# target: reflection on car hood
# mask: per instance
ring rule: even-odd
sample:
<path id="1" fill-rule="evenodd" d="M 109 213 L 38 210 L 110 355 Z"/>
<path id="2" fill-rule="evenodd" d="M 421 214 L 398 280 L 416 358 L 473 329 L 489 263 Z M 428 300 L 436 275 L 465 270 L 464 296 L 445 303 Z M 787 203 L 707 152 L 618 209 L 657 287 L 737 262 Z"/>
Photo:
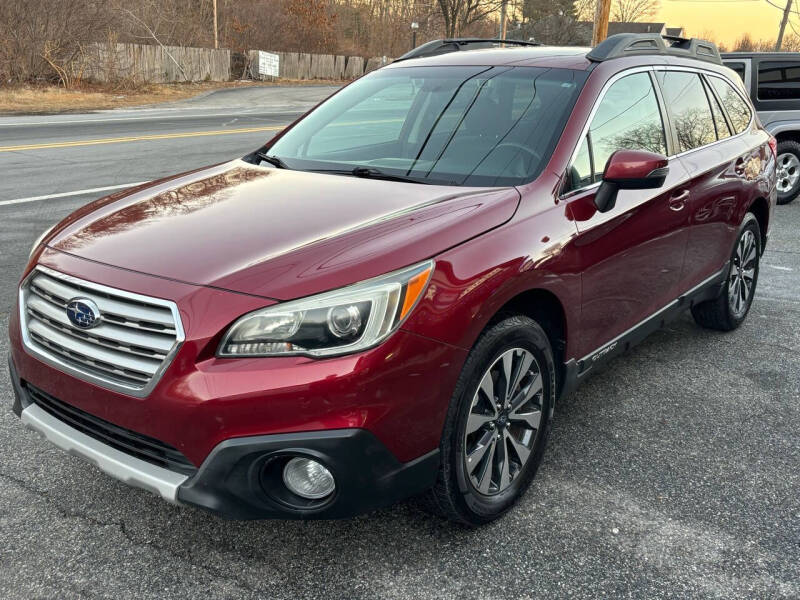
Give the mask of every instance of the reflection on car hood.
<path id="1" fill-rule="evenodd" d="M 57 250 L 114 266 L 181 281 L 280 299 L 289 299 L 369 278 L 430 257 L 507 221 L 515 212 L 520 196 L 514 188 L 492 189 L 420 185 L 259 167 L 238 160 L 119 193 L 84 207 L 64 221 L 48 245 Z"/>

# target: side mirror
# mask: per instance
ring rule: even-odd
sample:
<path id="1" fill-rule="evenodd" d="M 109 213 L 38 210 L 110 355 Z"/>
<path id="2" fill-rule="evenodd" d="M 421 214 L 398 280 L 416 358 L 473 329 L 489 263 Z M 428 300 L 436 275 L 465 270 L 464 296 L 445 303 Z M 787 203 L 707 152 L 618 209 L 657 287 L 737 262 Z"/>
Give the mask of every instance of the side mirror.
<path id="1" fill-rule="evenodd" d="M 601 184 L 594 198 L 595 205 L 600 212 L 606 212 L 615 207 L 617 194 L 620 189 L 656 189 L 663 185 L 669 170 L 667 158 L 662 155 L 646 151 L 634 150 L 619 150 L 610 156 L 606 165 Z"/>

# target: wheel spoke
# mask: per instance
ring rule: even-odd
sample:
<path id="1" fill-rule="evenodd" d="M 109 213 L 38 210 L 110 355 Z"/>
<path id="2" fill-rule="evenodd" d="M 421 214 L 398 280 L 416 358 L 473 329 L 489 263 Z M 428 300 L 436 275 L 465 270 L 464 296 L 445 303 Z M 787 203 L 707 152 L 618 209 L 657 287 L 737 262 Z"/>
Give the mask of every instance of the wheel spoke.
<path id="1" fill-rule="evenodd" d="M 478 490 L 484 494 L 488 493 L 492 481 L 494 470 L 494 458 L 496 450 L 496 438 L 493 437 L 489 447 L 487 459 L 485 460 L 478 478 Z"/>
<path id="2" fill-rule="evenodd" d="M 466 427 L 466 434 L 469 435 L 476 431 L 494 419 L 495 415 L 489 415 L 474 413 L 469 414 Z"/>
<path id="3" fill-rule="evenodd" d="M 749 281 L 752 282 L 754 277 L 754 268 L 749 268 L 751 269 L 744 269 L 742 273 L 743 278 L 745 281 Z"/>
<path id="4" fill-rule="evenodd" d="M 525 422 L 529 428 L 537 431 L 541 422 L 542 415 L 541 410 L 535 410 L 535 411 L 524 413 L 513 412 L 509 414 L 509 420 L 515 422 Z"/>
<path id="5" fill-rule="evenodd" d="M 467 456 L 467 460 L 468 468 L 471 474 L 477 468 L 487 451 L 492 445 L 495 439 L 495 434 L 492 432 L 486 432 L 477 443 L 475 447 Z"/>
<path id="6" fill-rule="evenodd" d="M 514 352 L 507 352 L 502 357 L 501 366 L 504 377 L 504 383 L 505 387 L 502 396 L 498 398 L 498 402 L 504 404 L 509 400 L 512 392 L 511 384 L 513 373 L 513 364 Z"/>
<path id="7" fill-rule="evenodd" d="M 536 373 L 529 384 L 523 389 L 519 390 L 510 403 L 511 413 L 515 413 L 530 400 L 542 391 L 542 379 L 540 373 Z"/>
<path id="8" fill-rule="evenodd" d="M 541 373 L 536 373 L 525 394 L 526 399 L 530 399 L 541 392 L 542 392 L 543 388 L 543 384 L 542 380 Z"/>
<path id="9" fill-rule="evenodd" d="M 521 356 L 516 362 L 516 367 L 514 371 L 508 400 L 511 401 L 511 397 L 515 395 L 518 387 L 525 375 L 529 371 L 534 359 L 532 355 L 527 351 L 523 351 Z"/>
<path id="10" fill-rule="evenodd" d="M 513 434 L 506 430 L 505 434 L 508 441 L 510 441 L 515 453 L 516 453 L 520 463 L 520 465 L 525 465 L 531 452 L 530 449 L 516 439 Z"/>
<path id="11" fill-rule="evenodd" d="M 506 440 L 506 435 L 503 436 L 502 442 L 498 444 L 500 452 L 498 453 L 500 461 L 502 461 L 499 467 L 500 473 L 498 489 L 502 490 L 510 484 L 510 474 L 509 463 L 508 448 Z"/>
<path id="12" fill-rule="evenodd" d="M 486 373 L 481 381 L 480 388 L 488 399 L 489 404 L 495 415 L 497 414 L 497 409 L 495 397 L 495 389 L 494 382 L 491 375 L 491 370 L 486 372 Z"/>
<path id="13" fill-rule="evenodd" d="M 754 261 L 756 257 L 756 251 L 754 243 L 749 249 L 748 253 L 746 257 L 742 262 L 742 268 L 750 268 L 750 266 Z"/>

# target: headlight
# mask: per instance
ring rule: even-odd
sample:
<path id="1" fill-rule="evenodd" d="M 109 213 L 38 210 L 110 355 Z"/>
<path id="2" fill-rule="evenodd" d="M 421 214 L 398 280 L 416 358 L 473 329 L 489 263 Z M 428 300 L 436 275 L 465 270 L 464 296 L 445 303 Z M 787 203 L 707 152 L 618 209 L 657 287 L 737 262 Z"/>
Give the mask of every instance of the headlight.
<path id="1" fill-rule="evenodd" d="M 55 224 L 47 229 L 37 238 L 32 247 L 29 253 L 29 260 L 36 250 L 45 238 L 51 233 L 55 226 Z"/>
<path id="2" fill-rule="evenodd" d="M 421 298 L 433 270 L 433 262 L 429 261 L 396 272 L 337 290 L 299 300 L 279 304 L 247 314 L 238 320 L 228 331 L 219 347 L 218 356 L 225 357 L 306 355 L 322 357 L 356 352 L 378 344 L 398 328 Z"/>

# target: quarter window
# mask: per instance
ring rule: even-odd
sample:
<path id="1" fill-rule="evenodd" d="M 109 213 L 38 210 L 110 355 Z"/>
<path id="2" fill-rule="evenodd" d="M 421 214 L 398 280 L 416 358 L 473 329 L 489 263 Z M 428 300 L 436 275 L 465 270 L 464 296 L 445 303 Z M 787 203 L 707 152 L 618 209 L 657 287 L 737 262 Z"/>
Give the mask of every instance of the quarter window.
<path id="1" fill-rule="evenodd" d="M 751 120 L 751 109 L 745 101 L 729 83 L 721 78 L 711 76 L 708 80 L 717 93 L 726 109 L 734 131 L 736 134 L 741 133 L 747 128 Z"/>
<path id="2" fill-rule="evenodd" d="M 583 140 L 576 155 L 568 174 L 568 179 L 566 186 L 568 190 L 575 190 L 590 185 L 594 182 L 591 159 L 587 135 Z"/>
<path id="3" fill-rule="evenodd" d="M 718 102 L 711 91 L 707 87 L 708 98 L 711 106 L 714 122 L 716 127 L 716 131 L 718 139 L 723 139 L 731 136 L 731 132 L 725 119 L 724 114 Z"/>
<path id="4" fill-rule="evenodd" d="M 717 138 L 710 106 L 699 75 L 695 73 L 676 71 L 659 72 L 659 77 L 664 95 L 664 99 L 671 112 L 673 127 L 676 133 L 678 145 L 677 152 L 684 152 L 714 142 Z"/>
<path id="5" fill-rule="evenodd" d="M 758 64 L 758 99 L 763 100 L 800 99 L 800 63 L 792 61 L 765 61 Z"/>

